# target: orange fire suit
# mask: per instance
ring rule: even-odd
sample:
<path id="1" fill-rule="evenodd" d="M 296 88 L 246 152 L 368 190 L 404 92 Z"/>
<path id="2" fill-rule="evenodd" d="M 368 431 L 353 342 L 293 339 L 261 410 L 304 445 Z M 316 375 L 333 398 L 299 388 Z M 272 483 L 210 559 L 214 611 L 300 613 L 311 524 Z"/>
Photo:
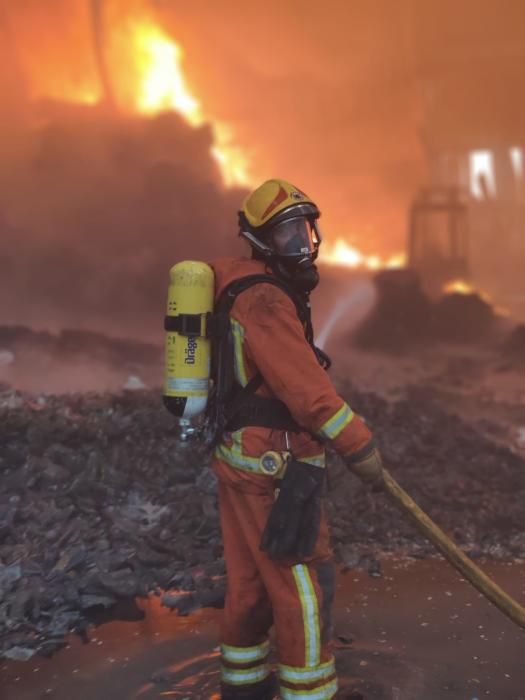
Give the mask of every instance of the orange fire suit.
<path id="1" fill-rule="evenodd" d="M 221 654 L 221 680 L 226 686 L 247 690 L 264 682 L 270 673 L 267 660 L 269 650 L 268 633 L 271 626 L 275 626 L 280 690 L 282 700 L 325 700 L 333 697 L 338 690 L 330 637 L 330 608 L 333 595 L 334 579 L 327 523 L 323 514 L 317 543 L 312 556 L 301 560 L 270 559 L 259 547 L 263 530 L 274 501 L 274 479 L 261 470 L 259 459 L 267 450 L 284 451 L 287 447 L 284 431 L 259 427 L 246 427 L 226 434 L 214 453 L 213 468 L 219 480 L 219 506 L 227 574 L 227 593 L 223 620 Z M 280 289 L 270 284 L 260 283 L 243 292 L 236 298 L 230 314 L 235 360 L 234 365 L 236 381 L 244 387 L 258 371 L 264 380 L 257 394 L 283 401 L 296 421 L 306 432 L 289 432 L 289 443 L 295 459 L 325 468 L 324 443 L 329 442 L 341 455 L 349 455 L 363 448 L 372 439 L 369 429 L 337 393 L 307 341 L 293 301 Z M 212 262 L 216 280 L 216 299 L 229 282 L 244 276 L 265 273 L 265 263 L 243 258 L 228 258 Z"/>

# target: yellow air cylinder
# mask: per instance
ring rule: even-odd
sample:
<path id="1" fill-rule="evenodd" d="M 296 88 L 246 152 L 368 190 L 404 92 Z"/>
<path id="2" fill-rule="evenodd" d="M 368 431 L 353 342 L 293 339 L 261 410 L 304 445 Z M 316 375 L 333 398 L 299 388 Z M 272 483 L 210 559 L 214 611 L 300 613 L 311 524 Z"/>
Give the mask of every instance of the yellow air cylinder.
<path id="1" fill-rule="evenodd" d="M 171 268 L 165 324 L 166 335 L 165 356 L 165 376 L 163 396 L 165 405 L 170 412 L 181 419 L 187 420 L 196 417 L 205 410 L 208 397 L 210 369 L 210 341 L 206 337 L 206 315 L 214 310 L 214 274 L 212 268 L 203 262 L 193 261 L 185 261 L 177 264 Z"/>

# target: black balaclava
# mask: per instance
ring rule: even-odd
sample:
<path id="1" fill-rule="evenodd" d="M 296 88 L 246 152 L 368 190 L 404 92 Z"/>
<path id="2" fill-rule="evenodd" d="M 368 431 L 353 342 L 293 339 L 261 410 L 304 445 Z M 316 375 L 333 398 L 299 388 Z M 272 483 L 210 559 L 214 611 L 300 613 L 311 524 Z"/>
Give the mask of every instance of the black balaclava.
<path id="1" fill-rule="evenodd" d="M 299 259 L 279 256 L 275 256 L 270 265 L 274 274 L 290 285 L 298 292 L 304 294 L 308 294 L 315 289 L 318 284 L 320 279 L 318 269 L 312 257 L 308 256 Z"/>

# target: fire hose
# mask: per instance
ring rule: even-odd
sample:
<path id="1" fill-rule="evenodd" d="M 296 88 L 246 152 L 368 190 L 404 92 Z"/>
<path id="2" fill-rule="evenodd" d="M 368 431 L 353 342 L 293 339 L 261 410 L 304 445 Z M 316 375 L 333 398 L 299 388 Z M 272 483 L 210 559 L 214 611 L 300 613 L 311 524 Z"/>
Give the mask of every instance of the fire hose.
<path id="1" fill-rule="evenodd" d="M 383 469 L 384 487 L 386 491 L 396 505 L 407 514 L 419 530 L 438 550 L 446 559 L 454 567 L 481 593 L 509 618 L 523 629 L 525 629 L 525 608 L 512 598 L 480 569 L 429 517 L 398 484 L 386 469 Z"/>

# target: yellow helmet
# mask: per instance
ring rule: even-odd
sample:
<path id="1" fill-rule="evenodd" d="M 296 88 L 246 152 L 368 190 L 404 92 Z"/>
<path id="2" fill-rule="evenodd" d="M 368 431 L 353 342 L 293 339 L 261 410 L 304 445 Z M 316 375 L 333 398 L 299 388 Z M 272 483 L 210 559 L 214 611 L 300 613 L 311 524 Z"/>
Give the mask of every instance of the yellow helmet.
<path id="1" fill-rule="evenodd" d="M 321 235 L 316 223 L 320 215 L 318 207 L 305 193 L 287 181 L 280 179 L 272 179 L 265 182 L 252 192 L 244 201 L 239 215 L 240 235 L 245 238 L 256 251 L 266 257 L 299 257 L 303 256 L 316 257 L 321 239 Z"/>

